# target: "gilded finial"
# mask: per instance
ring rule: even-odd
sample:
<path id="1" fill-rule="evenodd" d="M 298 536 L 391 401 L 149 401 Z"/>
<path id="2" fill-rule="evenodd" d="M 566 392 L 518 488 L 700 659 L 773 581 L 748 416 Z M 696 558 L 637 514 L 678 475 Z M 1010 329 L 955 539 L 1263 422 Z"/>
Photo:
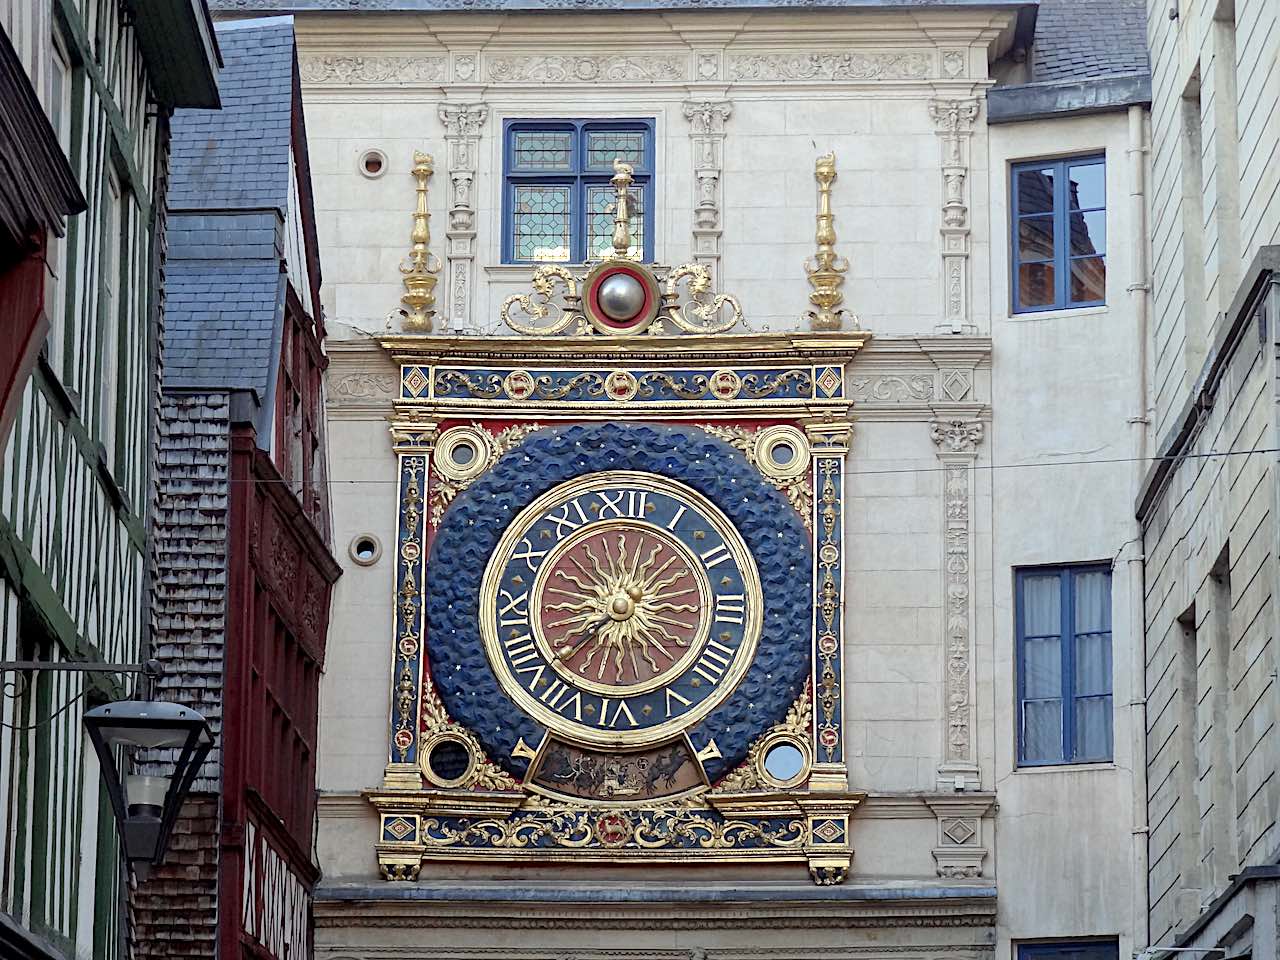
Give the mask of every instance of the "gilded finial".
<path id="1" fill-rule="evenodd" d="M 417 206 L 414 214 L 410 253 L 400 266 L 406 291 L 400 300 L 408 308 L 404 321 L 406 332 L 431 332 L 434 313 L 435 297 L 434 291 L 441 267 L 440 261 L 429 250 L 430 240 L 429 217 L 427 205 L 427 182 L 434 172 L 433 158 L 428 154 L 415 150 L 412 174 L 417 182 Z"/>
<path id="2" fill-rule="evenodd" d="M 616 157 L 613 162 L 614 174 L 611 180 L 616 196 L 614 205 L 615 221 L 612 242 L 615 257 L 621 259 L 628 258 L 631 244 L 630 212 L 630 197 L 629 188 L 633 181 L 633 167 Z"/>
<path id="3" fill-rule="evenodd" d="M 818 184 L 818 206 L 816 236 L 817 249 L 814 258 L 806 261 L 804 267 L 813 291 L 808 298 L 817 309 L 807 314 L 814 330 L 835 330 L 841 328 L 844 316 L 848 315 L 857 329 L 857 318 L 847 311 L 839 308 L 844 299 L 839 287 L 843 285 L 849 262 L 835 253 L 836 237 L 831 202 L 831 187 L 837 175 L 834 152 L 817 157 L 815 164 L 815 178 Z"/>

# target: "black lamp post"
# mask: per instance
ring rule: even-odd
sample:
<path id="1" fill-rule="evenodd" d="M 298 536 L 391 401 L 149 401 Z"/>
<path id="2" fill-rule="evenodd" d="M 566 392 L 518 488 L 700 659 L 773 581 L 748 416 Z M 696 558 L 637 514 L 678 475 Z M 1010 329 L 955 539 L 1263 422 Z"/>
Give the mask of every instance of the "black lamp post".
<path id="1" fill-rule="evenodd" d="M 109 703 L 87 711 L 83 717 L 84 726 L 98 756 L 105 784 L 120 828 L 125 859 L 144 878 L 152 865 L 162 862 L 172 827 L 203 761 L 214 743 L 208 724 L 199 712 L 168 702 L 130 700 Z M 123 773 L 119 763 L 117 746 L 173 751 L 173 776 L 151 776 Z"/>

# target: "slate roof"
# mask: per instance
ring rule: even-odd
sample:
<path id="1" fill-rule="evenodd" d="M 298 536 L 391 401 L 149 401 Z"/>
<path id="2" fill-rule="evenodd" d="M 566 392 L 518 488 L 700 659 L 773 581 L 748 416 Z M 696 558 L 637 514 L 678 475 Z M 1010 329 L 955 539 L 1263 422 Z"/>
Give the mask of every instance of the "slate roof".
<path id="1" fill-rule="evenodd" d="M 993 123 L 1116 110 L 1150 102 L 1150 66 L 1147 45 L 1145 0 L 1040 0 L 1030 58 L 1030 82 L 993 87 L 987 93 L 988 121 Z"/>
<path id="2" fill-rule="evenodd" d="M 1149 74 L 1145 0 L 1040 0 L 1035 36 L 1032 72 L 1032 82 L 1097 79 L 1117 75 Z"/>
<path id="3" fill-rule="evenodd" d="M 282 270 L 284 222 L 289 215 L 290 156 L 295 36 L 291 17 L 220 24 L 217 34 L 225 65 L 220 78 L 222 111 L 176 110 L 173 123 L 166 282 L 164 387 L 168 389 L 216 388 L 254 390 L 265 414 L 273 394 L 284 311 L 286 278 Z M 260 443 L 270 443 L 260 430 Z"/>
<path id="4" fill-rule="evenodd" d="M 222 110 L 177 110 L 172 120 L 171 174 L 167 203 L 171 209 L 268 207 L 287 208 L 294 35 L 291 17 L 221 24 L 216 32 L 225 65 L 219 76 Z"/>

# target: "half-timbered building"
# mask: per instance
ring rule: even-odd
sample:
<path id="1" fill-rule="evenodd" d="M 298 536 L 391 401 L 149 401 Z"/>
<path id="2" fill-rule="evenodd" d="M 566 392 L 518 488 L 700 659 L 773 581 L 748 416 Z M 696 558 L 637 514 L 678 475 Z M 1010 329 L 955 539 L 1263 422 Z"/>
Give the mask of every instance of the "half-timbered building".
<path id="1" fill-rule="evenodd" d="M 169 115 L 174 107 L 217 107 L 216 49 L 209 13 L 201 0 L 5 0 L 0 6 L 5 42 L 3 107 L 3 223 L 22 230 L 28 256 L 15 276 L 6 273 L 0 308 L 5 353 L 0 385 L 7 431 L 0 468 L 0 661 L 75 660 L 136 665 L 147 646 L 148 516 L 152 502 L 151 453 L 160 361 L 165 192 L 169 150 Z M 121 698 L 129 683 L 119 675 L 52 671 L 5 673 L 0 711 L 0 954 L 7 957 L 118 957 L 125 945 L 123 881 L 114 822 L 100 785 L 99 765 L 81 730 L 81 714 L 97 700 Z M 35 183 L 65 163 L 55 196 L 40 197 Z M 26 191 L 27 218 L 10 221 L 15 191 Z M 16 94 L 10 47 L 25 74 L 27 90 Z M 49 136 L 34 130 L 36 104 L 44 111 Z"/>
<path id="2" fill-rule="evenodd" d="M 319 873 L 313 852 L 319 682 L 324 663 L 330 589 L 339 572 L 330 550 L 321 378 L 325 367 L 319 262 L 293 25 L 286 19 L 220 25 L 222 111 L 180 111 L 174 119 L 167 286 L 166 364 L 159 422 L 158 503 L 155 526 L 159 570 L 155 583 L 156 655 L 165 666 L 159 696 L 197 708 L 214 726 L 217 739 L 182 813 L 170 853 L 134 895 L 138 958 L 298 958 L 310 955 L 310 895 Z"/>

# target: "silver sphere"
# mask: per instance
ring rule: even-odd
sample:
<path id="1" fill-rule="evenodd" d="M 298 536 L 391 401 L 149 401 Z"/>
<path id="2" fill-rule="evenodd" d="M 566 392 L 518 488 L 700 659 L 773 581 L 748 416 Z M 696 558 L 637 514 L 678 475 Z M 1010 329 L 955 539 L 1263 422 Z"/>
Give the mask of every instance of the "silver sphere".
<path id="1" fill-rule="evenodd" d="M 638 280 L 626 273 L 615 273 L 606 279 L 599 288 L 598 300 L 601 311 L 609 318 L 616 321 L 625 321 L 634 318 L 645 305 L 645 291 L 643 285 Z"/>

